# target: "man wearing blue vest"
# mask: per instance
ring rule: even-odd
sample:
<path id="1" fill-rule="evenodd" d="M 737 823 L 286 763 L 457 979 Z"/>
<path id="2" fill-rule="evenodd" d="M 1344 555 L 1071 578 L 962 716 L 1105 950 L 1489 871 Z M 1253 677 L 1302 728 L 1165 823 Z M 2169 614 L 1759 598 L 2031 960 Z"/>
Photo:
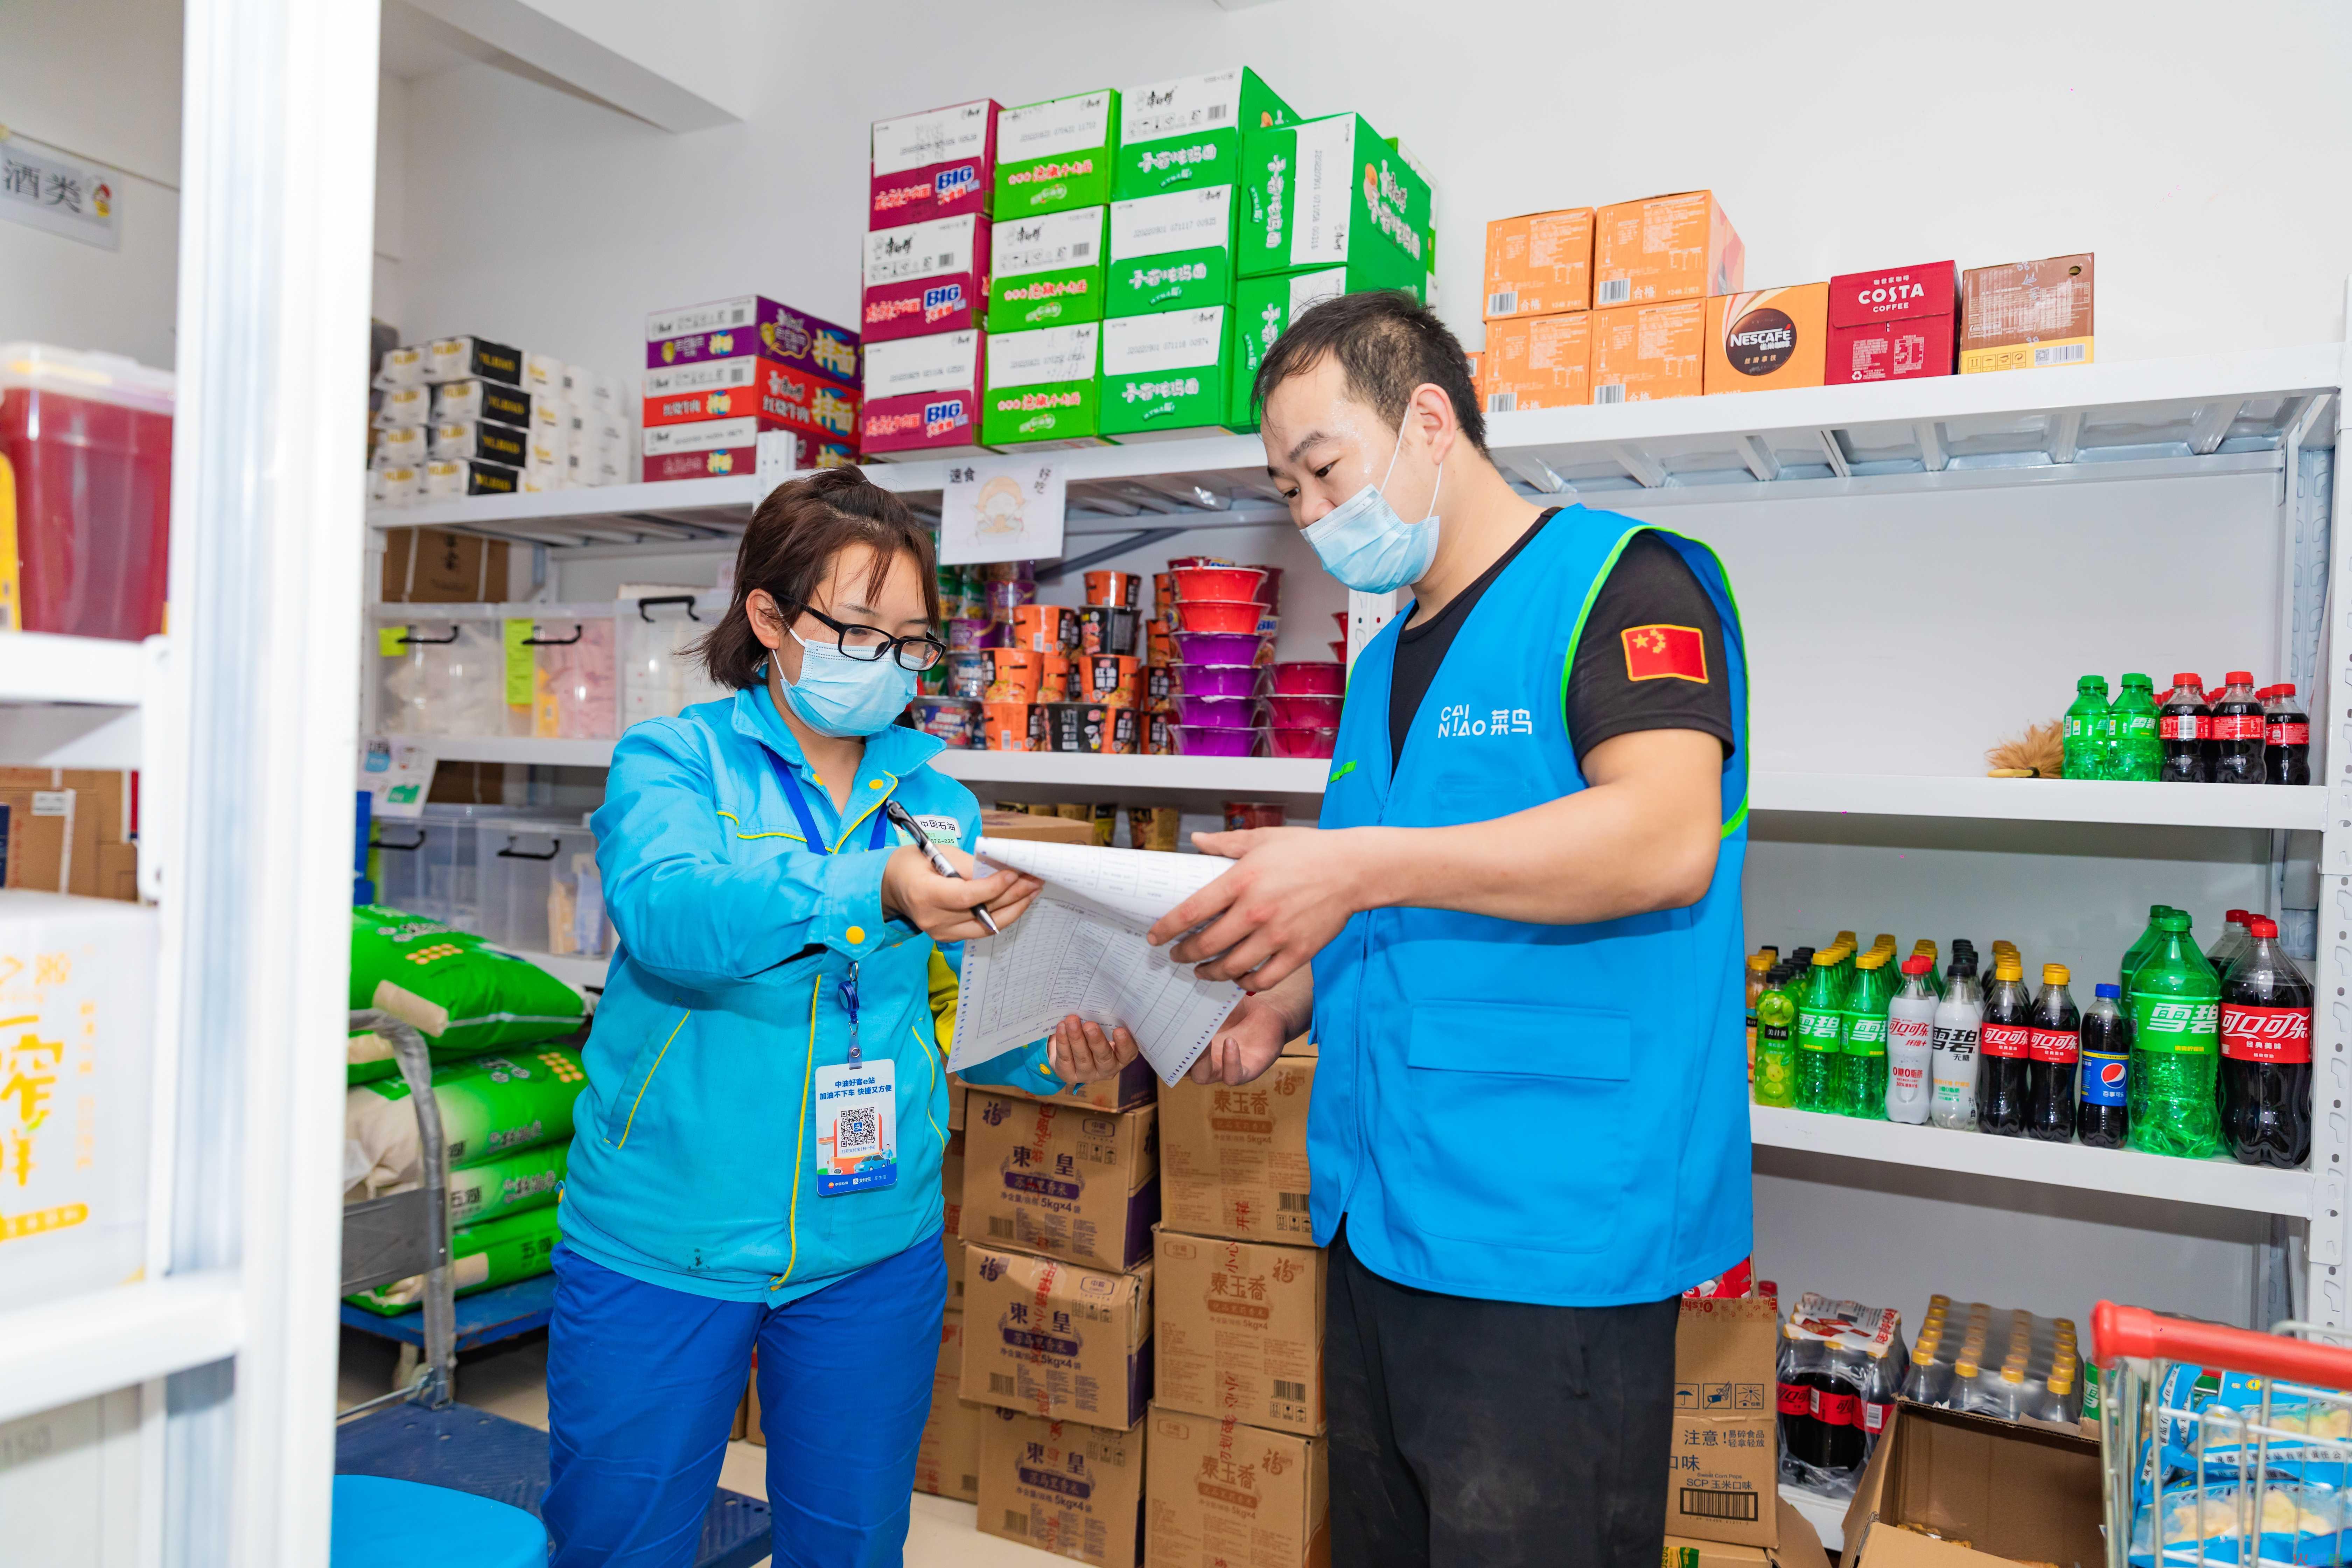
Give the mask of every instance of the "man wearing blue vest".
<path id="1" fill-rule="evenodd" d="M 1412 589 L 1413 605 L 1370 641 L 1352 670 L 1318 827 L 1200 835 L 1199 847 L 1238 863 L 1154 928 L 1177 958 L 1250 989 L 1194 1076 L 1235 1084 L 1257 1076 L 1310 1021 L 1320 1056 L 1308 1131 L 1315 1238 L 1330 1249 L 1325 1373 L 1332 1478 L 1331 1561 L 1353 1568 L 1551 1563 L 1653 1568 L 1665 1527 L 1678 1293 L 1739 1263 L 1751 1247 L 1742 1010 L 1746 668 L 1738 614 L 1723 571 L 1706 546 L 1611 512 L 1530 505 L 1492 464 L 1463 350 L 1440 321 L 1405 294 L 1371 292 L 1316 304 L 1271 348 L 1256 381 L 1268 470 L 1326 570 L 1354 590 Z"/>

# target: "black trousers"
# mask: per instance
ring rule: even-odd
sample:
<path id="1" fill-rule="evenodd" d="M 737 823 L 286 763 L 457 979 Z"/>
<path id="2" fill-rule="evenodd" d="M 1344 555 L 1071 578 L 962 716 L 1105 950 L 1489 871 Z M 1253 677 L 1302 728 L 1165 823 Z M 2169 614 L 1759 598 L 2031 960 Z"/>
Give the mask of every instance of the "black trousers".
<path id="1" fill-rule="evenodd" d="M 1661 1556 L 1667 1500 L 1677 1300 L 1605 1308 L 1551 1307 L 1450 1296 L 1400 1285 L 1370 1272 L 1349 1248 L 1344 1224 L 1329 1247 L 1325 1383 L 1329 1439 L 1332 1568 L 1654 1568 Z"/>

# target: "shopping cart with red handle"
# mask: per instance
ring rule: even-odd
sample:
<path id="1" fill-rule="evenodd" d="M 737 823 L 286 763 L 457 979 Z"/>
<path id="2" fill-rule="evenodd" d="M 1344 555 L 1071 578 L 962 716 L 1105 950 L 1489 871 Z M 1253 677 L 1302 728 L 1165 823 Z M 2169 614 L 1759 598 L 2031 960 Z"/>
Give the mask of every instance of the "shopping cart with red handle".
<path id="1" fill-rule="evenodd" d="M 2107 1568 L 2256 1563 L 2288 1568 L 2352 1560 L 2352 1331 L 2287 1321 L 2266 1333 L 2175 1319 L 2102 1300 L 2092 1314 L 2093 1356 L 2102 1372 L 2101 1438 L 2105 1476 L 2105 1519 Z"/>

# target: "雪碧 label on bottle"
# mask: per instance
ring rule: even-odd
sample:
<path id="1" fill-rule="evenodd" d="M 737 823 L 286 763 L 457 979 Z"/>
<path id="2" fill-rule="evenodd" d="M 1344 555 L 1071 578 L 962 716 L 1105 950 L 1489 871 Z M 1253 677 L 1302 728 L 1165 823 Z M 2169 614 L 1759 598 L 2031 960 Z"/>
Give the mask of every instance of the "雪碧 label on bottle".
<path id="1" fill-rule="evenodd" d="M 2079 1037 L 2074 1031 L 2034 1028 L 2029 1031 L 2027 1053 L 2032 1060 L 2052 1065 L 2071 1066 L 2076 1061 Z"/>
<path id="2" fill-rule="evenodd" d="M 1834 1051 L 1839 1047 L 1840 1020 L 1835 1013 L 1801 1011 L 1798 1019 L 1798 1041 L 1801 1048 L 1820 1051 Z"/>
<path id="3" fill-rule="evenodd" d="M 2223 1058 L 2273 1064 L 2300 1064 L 2311 1061 L 2311 1012 L 2305 1008 L 2222 1005 L 2220 1014 L 2220 1050 Z"/>
<path id="4" fill-rule="evenodd" d="M 2032 1031 L 2024 1026 L 1986 1023 L 1981 1026 L 1980 1042 L 1982 1053 L 1989 1057 L 2021 1058 L 2029 1055 Z"/>
<path id="5" fill-rule="evenodd" d="M 2134 1000 L 2135 1043 L 2138 1048 L 2148 1051 L 2189 1055 L 2212 1055 L 2217 1050 L 2221 1005 L 2216 1000 L 2188 1000 L 2142 994 Z"/>

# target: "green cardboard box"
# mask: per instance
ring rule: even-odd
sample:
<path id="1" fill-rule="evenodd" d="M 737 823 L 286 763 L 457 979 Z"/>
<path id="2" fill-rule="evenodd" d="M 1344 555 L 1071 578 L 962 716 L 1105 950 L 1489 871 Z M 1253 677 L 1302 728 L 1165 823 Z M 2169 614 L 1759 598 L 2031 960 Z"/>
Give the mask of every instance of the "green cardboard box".
<path id="1" fill-rule="evenodd" d="M 1190 186 L 1235 184 L 1243 131 L 1286 124 L 1299 118 L 1255 72 L 1244 67 L 1126 89 L 1121 95 L 1114 200 L 1148 196 Z"/>
<path id="2" fill-rule="evenodd" d="M 1258 427 L 1258 413 L 1251 395 L 1255 378 L 1268 351 L 1298 315 L 1317 301 L 1344 294 L 1402 287 L 1425 302 L 1428 297 L 1418 288 L 1401 280 L 1390 268 L 1335 268 L 1240 279 L 1236 285 L 1234 336 L 1227 407 L 1229 427 L 1243 434 Z"/>
<path id="3" fill-rule="evenodd" d="M 1105 205 L 1111 199 L 1120 95 L 1108 88 L 999 111 L 991 213 L 997 221 Z"/>
<path id="4" fill-rule="evenodd" d="M 1428 273 L 1432 194 L 1428 183 L 1361 118 L 1349 113 L 1248 132 L 1243 139 L 1243 191 L 1238 267 L 1243 277 L 1336 265 L 1393 265 L 1413 288 Z"/>
<path id="5" fill-rule="evenodd" d="M 1200 435 L 1222 428 L 1225 417 L 1233 353 L 1232 310 L 1223 304 L 1108 321 L 1104 323 L 1100 432 L 1126 443 Z"/>
<path id="6" fill-rule="evenodd" d="M 986 376 L 982 405 L 981 442 L 988 446 L 1096 446 L 1098 440 L 1100 323 L 1087 322 L 1034 331 L 989 334 L 986 344 Z"/>
<path id="7" fill-rule="evenodd" d="M 1105 317 L 1115 318 L 1223 304 L 1231 300 L 1234 277 L 1234 186 L 1219 184 L 1110 204 Z"/>
<path id="8" fill-rule="evenodd" d="M 998 220 L 991 226 L 992 265 L 985 327 L 991 333 L 1028 331 L 1101 320 L 1104 315 L 1106 205 L 1098 205 L 1070 211 Z"/>

